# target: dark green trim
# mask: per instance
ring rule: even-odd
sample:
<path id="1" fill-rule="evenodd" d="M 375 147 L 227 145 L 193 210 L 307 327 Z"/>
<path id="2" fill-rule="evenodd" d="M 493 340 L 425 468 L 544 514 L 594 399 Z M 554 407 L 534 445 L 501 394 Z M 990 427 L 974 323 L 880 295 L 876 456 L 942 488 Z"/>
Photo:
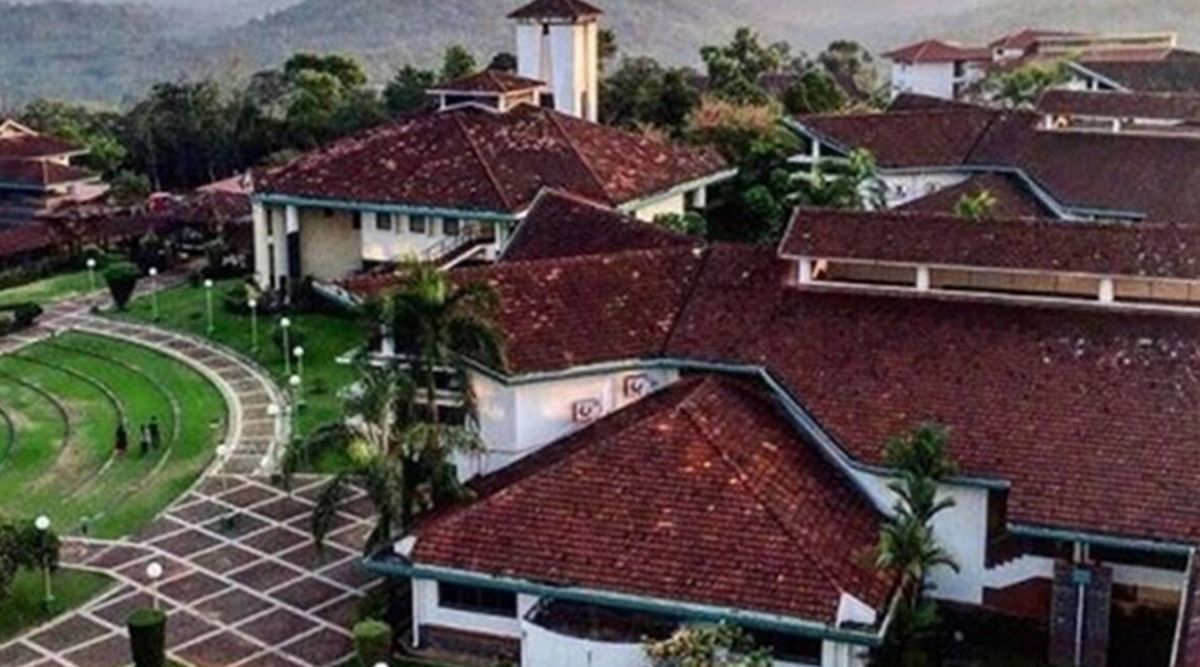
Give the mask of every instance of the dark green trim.
<path id="1" fill-rule="evenodd" d="M 1050 539 L 1069 542 L 1077 542 L 1092 545 L 1174 555 L 1188 555 L 1193 552 L 1194 545 L 1174 542 L 1137 538 L 1130 538 L 1113 535 L 1025 524 L 1008 524 L 1008 531 L 1013 534 L 1024 537 L 1040 539 Z"/>
<path id="2" fill-rule="evenodd" d="M 366 558 L 361 561 L 366 569 L 385 576 L 419 579 L 473 586 L 516 593 L 567 600 L 708 622 L 728 622 L 741 626 L 790 633 L 813 638 L 866 646 L 879 646 L 882 642 L 881 635 L 873 632 L 843 629 L 791 617 L 750 612 L 729 608 L 681 602 L 649 597 L 570 587 L 559 587 L 515 578 L 495 577 L 453 569 L 400 562 L 381 562 L 373 558 Z"/>

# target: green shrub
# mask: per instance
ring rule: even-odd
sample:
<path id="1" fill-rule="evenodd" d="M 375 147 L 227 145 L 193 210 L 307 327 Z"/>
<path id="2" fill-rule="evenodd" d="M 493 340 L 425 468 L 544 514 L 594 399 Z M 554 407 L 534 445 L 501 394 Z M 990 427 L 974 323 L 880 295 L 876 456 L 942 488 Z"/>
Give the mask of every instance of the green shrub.
<path id="1" fill-rule="evenodd" d="M 0 307 L 0 335 L 12 333 L 32 326 L 43 313 L 42 307 L 33 303 L 20 303 L 7 306 Z"/>
<path id="2" fill-rule="evenodd" d="M 136 288 L 141 272 L 137 266 L 128 262 L 120 262 L 112 265 L 104 270 L 104 278 L 112 296 L 114 302 L 121 311 L 125 309 Z"/>
<path id="3" fill-rule="evenodd" d="M 127 623 L 130 635 L 132 657 L 135 667 L 164 667 L 166 663 L 166 615 L 159 610 L 147 609 L 136 609 L 129 617 Z"/>
<path id="4" fill-rule="evenodd" d="M 361 664 L 369 667 L 388 660 L 391 654 L 392 638 L 392 628 L 387 624 L 377 620 L 367 620 L 357 623 L 353 628 L 353 632 L 356 648 Z"/>

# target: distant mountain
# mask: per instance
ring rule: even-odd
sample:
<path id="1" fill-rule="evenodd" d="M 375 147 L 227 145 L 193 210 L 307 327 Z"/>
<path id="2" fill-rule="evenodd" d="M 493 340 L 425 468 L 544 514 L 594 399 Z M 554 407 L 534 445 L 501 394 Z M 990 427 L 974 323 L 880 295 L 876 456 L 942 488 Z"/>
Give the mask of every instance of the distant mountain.
<path id="1" fill-rule="evenodd" d="M 42 95 L 114 104 L 141 94 L 151 82 L 187 75 L 244 76 L 258 68 L 276 65 L 298 50 L 347 52 L 364 59 L 373 78 L 382 82 L 400 63 L 434 64 L 447 46 L 460 42 L 472 48 L 482 62 L 500 50 L 512 50 L 512 27 L 503 17 L 522 0 L 135 0 L 103 0 L 103 5 L 69 0 L 41 0 L 32 4 L 0 0 L 0 107 Z M 623 53 L 652 56 L 673 64 L 697 64 L 699 46 L 727 39 L 738 25 L 757 27 L 767 40 L 788 40 L 799 50 L 816 51 L 835 38 L 857 39 L 877 51 L 925 36 L 980 40 L 1030 25 L 1087 30 L 1176 30 L 1185 44 L 1200 44 L 1200 15 L 1193 0 L 886 0 L 719 0 L 595 0 L 606 12 L 605 23 L 616 30 Z"/>

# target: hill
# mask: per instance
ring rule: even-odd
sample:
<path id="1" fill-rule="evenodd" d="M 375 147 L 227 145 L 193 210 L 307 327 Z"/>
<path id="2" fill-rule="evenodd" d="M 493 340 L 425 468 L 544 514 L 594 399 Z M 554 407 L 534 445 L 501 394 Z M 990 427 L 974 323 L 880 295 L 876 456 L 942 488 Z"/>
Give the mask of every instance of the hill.
<path id="1" fill-rule="evenodd" d="M 114 103 L 139 95 L 153 82 L 188 75 L 244 76 L 256 69 L 276 65 L 297 50 L 349 52 L 363 59 L 375 80 L 383 80 L 403 62 L 431 65 L 450 44 L 467 43 L 483 61 L 498 51 L 511 49 L 511 27 L 504 17 L 521 0 L 204 0 L 138 0 L 146 4 L 127 4 L 122 0 L 104 0 L 104 4 L 57 0 L 18 4 L 0 1 L 0 106 L 42 96 Z M 876 51 L 927 35 L 975 41 L 1029 25 L 1086 30 L 1177 30 L 1186 45 L 1200 43 L 1200 16 L 1191 0 L 1077 0 L 1069 4 L 1054 0 L 905 0 L 902 13 L 896 0 L 787 0 L 724 0 L 714 3 L 691 0 L 599 0 L 625 54 L 650 55 L 673 64 L 697 64 L 699 46 L 727 39 L 738 25 L 753 25 L 769 40 L 789 40 L 798 50 L 816 51 L 835 38 L 857 39 Z"/>

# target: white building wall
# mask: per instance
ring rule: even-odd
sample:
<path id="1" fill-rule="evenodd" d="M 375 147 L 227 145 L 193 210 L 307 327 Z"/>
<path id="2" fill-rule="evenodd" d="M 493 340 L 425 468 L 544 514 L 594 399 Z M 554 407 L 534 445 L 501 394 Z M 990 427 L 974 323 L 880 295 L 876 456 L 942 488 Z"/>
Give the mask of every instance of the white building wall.
<path id="1" fill-rule="evenodd" d="M 260 288 L 268 291 L 271 287 L 271 256 L 274 256 L 273 267 L 277 287 L 279 278 L 286 277 L 288 272 L 287 259 L 287 208 L 280 206 L 271 206 L 255 203 L 253 207 L 255 266 L 256 279 Z"/>
<path id="2" fill-rule="evenodd" d="M 415 578 L 412 582 L 413 610 L 413 623 L 414 631 L 418 634 L 422 625 L 433 625 L 517 639 L 521 639 L 521 620 L 538 602 L 538 597 L 522 594 L 517 595 L 517 616 L 507 617 L 469 612 L 439 606 L 438 585 L 436 581 Z M 414 640 L 420 646 L 420 639 L 418 635 Z"/>
<path id="3" fill-rule="evenodd" d="M 364 260 L 376 262 L 395 262 L 413 258 L 422 258 L 425 253 L 446 240 L 444 220 L 439 217 L 430 216 L 425 218 L 424 232 L 414 232 L 411 225 L 412 221 L 410 215 L 392 214 L 392 230 L 379 230 L 377 214 L 373 212 L 363 212 L 362 217 L 362 240 L 361 255 Z M 466 230 L 469 221 L 461 220 L 460 233 Z"/>
<path id="4" fill-rule="evenodd" d="M 888 208 L 894 208 L 933 194 L 947 188 L 963 183 L 969 178 L 970 174 L 959 172 L 928 172 L 924 173 L 884 174 L 879 177 L 885 187 L 885 200 Z"/>
<path id="5" fill-rule="evenodd" d="M 584 639 L 559 634 L 530 622 L 523 622 L 524 633 L 521 667 L 650 667 L 651 663 L 647 657 L 643 645 L 639 643 L 627 643 L 605 642 Z"/>
<path id="6" fill-rule="evenodd" d="M 822 660 L 821 667 L 865 667 L 868 663 L 869 651 L 862 647 L 848 644 L 825 641 L 822 646 Z"/>
<path id="7" fill-rule="evenodd" d="M 935 587 L 931 594 L 936 598 L 971 604 L 982 604 L 986 567 L 987 523 L 988 493 L 986 489 L 957 485 L 942 485 L 942 497 L 953 498 L 955 506 L 938 515 L 934 521 L 934 532 L 941 545 L 955 560 L 961 569 L 957 574 L 949 568 L 938 568 L 931 573 L 930 583 Z M 886 507 L 893 507 L 898 498 L 887 486 L 891 479 L 872 473 L 859 471 L 856 475 L 875 501 Z"/>
<path id="8" fill-rule="evenodd" d="M 651 202 L 633 211 L 634 216 L 643 221 L 652 222 L 658 215 L 675 214 L 682 215 L 686 210 L 684 194 L 678 194 L 657 201 Z"/>
<path id="9" fill-rule="evenodd" d="M 894 96 L 904 93 L 913 93 L 933 96 L 945 99 L 954 99 L 954 63 L 918 63 L 914 64 L 898 62 L 893 64 L 892 73 L 892 92 Z"/>
<path id="10" fill-rule="evenodd" d="M 473 375 L 471 381 L 477 397 L 481 434 L 487 451 L 480 454 L 461 455 L 455 462 L 463 480 L 500 469 L 579 429 L 644 397 L 632 391 L 634 383 L 651 392 L 678 381 L 679 373 L 674 370 L 626 370 L 530 384 L 507 386 L 483 375 Z M 587 422 L 575 421 L 576 406 L 582 402 L 594 402 L 598 409 Z"/>

